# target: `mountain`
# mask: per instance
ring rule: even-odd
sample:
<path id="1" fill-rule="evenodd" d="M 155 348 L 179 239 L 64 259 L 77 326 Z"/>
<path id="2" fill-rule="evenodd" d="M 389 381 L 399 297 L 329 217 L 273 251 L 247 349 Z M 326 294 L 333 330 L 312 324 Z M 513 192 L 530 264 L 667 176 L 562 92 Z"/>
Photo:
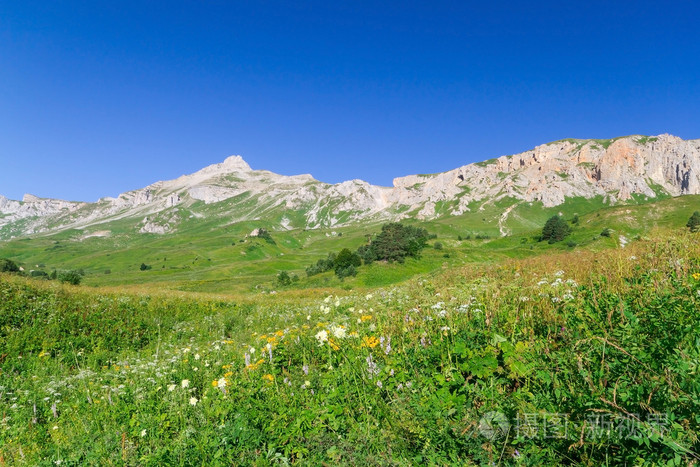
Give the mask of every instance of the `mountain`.
<path id="1" fill-rule="evenodd" d="M 225 224 L 249 220 L 263 220 L 273 223 L 278 229 L 334 227 L 364 220 L 396 220 L 409 217 L 423 219 L 462 214 L 498 202 L 504 206 L 501 221 L 506 219 L 513 208 L 524 203 L 540 203 L 544 207 L 558 206 L 572 199 L 600 199 L 610 205 L 646 199 L 687 194 L 700 194 L 700 140 L 684 140 L 667 134 L 654 137 L 630 136 L 606 140 L 568 139 L 546 144 L 516 155 L 504 156 L 464 166 L 447 172 L 428 175 L 411 175 L 394 179 L 392 187 L 375 186 L 361 180 L 353 180 L 333 185 L 317 181 L 310 175 L 285 176 L 262 170 L 254 170 L 239 156 L 231 156 L 222 162 L 170 181 L 160 181 L 141 189 L 124 193 L 115 198 L 103 198 L 95 203 L 72 202 L 25 195 L 21 202 L 0 196 L 0 239 L 73 229 L 91 230 L 93 235 L 106 235 L 110 226 L 115 222 L 142 233 L 164 234 L 177 231 L 182 220 L 203 217 L 219 217 Z"/>

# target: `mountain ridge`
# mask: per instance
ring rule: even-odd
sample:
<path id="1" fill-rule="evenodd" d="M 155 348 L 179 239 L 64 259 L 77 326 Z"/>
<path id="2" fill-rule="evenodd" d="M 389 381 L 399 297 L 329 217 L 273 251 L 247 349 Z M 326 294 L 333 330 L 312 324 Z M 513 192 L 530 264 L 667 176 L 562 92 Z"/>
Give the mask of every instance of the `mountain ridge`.
<path id="1" fill-rule="evenodd" d="M 223 161 L 171 180 L 155 182 L 143 188 L 125 192 L 115 197 L 104 197 L 93 203 L 66 201 L 25 195 L 22 201 L 14 201 L 0 195 L 0 240 L 73 228 L 84 229 L 123 219 L 132 219 L 133 227 L 140 232 L 162 234 L 174 231 L 183 216 L 215 215 L 232 221 L 266 219 L 276 219 L 281 229 L 332 227 L 368 219 L 381 220 L 398 220 L 408 217 L 423 219 L 460 214 L 478 208 L 475 203 L 509 199 L 514 204 L 540 202 L 545 208 L 560 205 L 570 198 L 591 198 L 600 196 L 609 204 L 631 201 L 636 197 L 650 198 L 700 193 L 700 140 L 686 140 L 667 134 L 652 137 L 635 135 L 605 140 L 566 139 L 540 145 L 528 151 L 469 164 L 441 173 L 426 175 L 410 175 L 394 178 L 392 187 L 375 186 L 358 179 L 331 184 L 318 181 L 309 174 L 287 176 L 253 168 L 239 155 L 229 156 Z"/>

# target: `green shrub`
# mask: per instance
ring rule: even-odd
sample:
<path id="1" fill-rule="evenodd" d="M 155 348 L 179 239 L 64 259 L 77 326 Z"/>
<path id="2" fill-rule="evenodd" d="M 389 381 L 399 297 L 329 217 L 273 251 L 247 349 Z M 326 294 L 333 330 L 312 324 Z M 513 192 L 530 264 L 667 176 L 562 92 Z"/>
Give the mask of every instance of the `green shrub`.
<path id="1" fill-rule="evenodd" d="M 13 261 L 9 259 L 3 258 L 4 259 L 0 259 L 0 272 L 10 272 L 15 273 L 20 271 L 19 266 Z"/>
<path id="2" fill-rule="evenodd" d="M 82 276 L 79 271 L 70 270 L 68 271 L 64 271 L 58 274 L 58 280 L 63 283 L 67 283 L 73 285 L 79 285 L 82 280 Z"/>
<path id="3" fill-rule="evenodd" d="M 696 232 L 700 230 L 700 211 L 695 211 L 689 219 L 686 225 L 686 227 L 688 227 L 691 232 Z"/>

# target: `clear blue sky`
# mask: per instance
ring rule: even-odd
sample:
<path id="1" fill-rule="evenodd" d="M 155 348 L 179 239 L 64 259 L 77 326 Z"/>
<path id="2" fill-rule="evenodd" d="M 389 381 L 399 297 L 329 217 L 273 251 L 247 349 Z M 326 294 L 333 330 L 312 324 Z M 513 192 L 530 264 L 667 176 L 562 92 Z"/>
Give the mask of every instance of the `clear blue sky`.
<path id="1" fill-rule="evenodd" d="M 549 141 L 570 137 L 597 138 L 668 132 L 687 139 L 700 139 L 700 1 L 473 2 L 469 1 L 245 1 L 211 0 L 128 1 L 0 0 L 0 194 L 17 199 L 27 191 L 38 196 L 90 201 L 191 172 L 239 153 L 254 167 L 284 174 L 308 173 L 331 184 L 356 177 L 387 186 L 395 176 L 442 171 L 495 156 L 520 152 Z"/>

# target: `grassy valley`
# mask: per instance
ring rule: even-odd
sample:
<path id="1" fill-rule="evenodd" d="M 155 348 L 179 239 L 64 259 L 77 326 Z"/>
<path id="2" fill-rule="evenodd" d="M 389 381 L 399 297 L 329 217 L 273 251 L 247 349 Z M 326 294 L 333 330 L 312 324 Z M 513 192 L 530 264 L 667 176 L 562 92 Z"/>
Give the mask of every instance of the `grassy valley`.
<path id="1" fill-rule="evenodd" d="M 2 243 L 0 257 L 9 257 L 26 268 L 85 269 L 82 286 L 0 273 L 0 465 L 322 465 L 327 464 L 420 465 L 695 465 L 700 459 L 700 386 L 697 371 L 700 335 L 700 241 L 684 226 L 700 203 L 697 195 L 644 204 L 584 209 L 577 203 L 548 210 L 532 206 L 515 207 L 507 221 L 511 235 L 498 237 L 501 206 L 489 206 L 458 216 L 417 224 L 435 235 L 417 259 L 359 266 L 357 276 L 339 280 L 332 271 L 306 278 L 304 269 L 335 250 L 359 248 L 381 223 L 328 230 L 270 230 L 272 240 L 245 236 L 266 223 L 249 222 L 220 226 L 202 219 L 174 235 L 132 234 L 114 223 L 108 236 L 84 237 L 86 232 L 71 231 Z M 573 230 L 565 240 L 552 244 L 538 241 L 544 221 L 561 211 Z M 282 288 L 274 279 L 281 270 L 299 275 L 300 280 Z"/>

